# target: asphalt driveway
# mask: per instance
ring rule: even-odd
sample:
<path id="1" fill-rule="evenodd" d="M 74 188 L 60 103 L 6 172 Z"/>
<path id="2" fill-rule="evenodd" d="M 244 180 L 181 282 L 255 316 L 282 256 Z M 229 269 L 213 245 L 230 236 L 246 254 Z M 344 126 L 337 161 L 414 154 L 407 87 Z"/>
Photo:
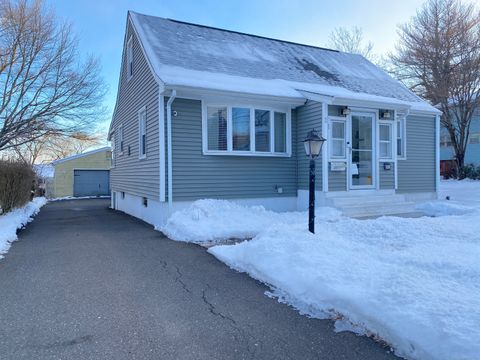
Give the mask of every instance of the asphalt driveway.
<path id="1" fill-rule="evenodd" d="M 349 333 L 334 333 L 332 321 L 306 318 L 291 308 L 263 295 L 267 288 L 244 274 L 235 272 L 218 261 L 199 246 L 171 241 L 148 225 L 128 215 L 110 210 L 106 200 L 77 200 L 51 203 L 44 207 L 33 223 L 20 233 L 19 239 L 0 263 L 0 359 L 9 359 L 228 359 L 396 359 L 388 350 L 370 339 Z"/>

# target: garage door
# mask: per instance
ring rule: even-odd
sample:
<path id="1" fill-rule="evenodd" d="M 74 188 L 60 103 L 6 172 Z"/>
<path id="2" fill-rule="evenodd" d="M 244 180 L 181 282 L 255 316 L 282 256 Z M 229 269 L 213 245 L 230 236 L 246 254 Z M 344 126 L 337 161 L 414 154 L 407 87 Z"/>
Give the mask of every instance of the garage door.
<path id="1" fill-rule="evenodd" d="M 83 196 L 95 196 L 110 195 L 109 182 L 109 170 L 74 170 L 74 196 L 78 197 Z"/>

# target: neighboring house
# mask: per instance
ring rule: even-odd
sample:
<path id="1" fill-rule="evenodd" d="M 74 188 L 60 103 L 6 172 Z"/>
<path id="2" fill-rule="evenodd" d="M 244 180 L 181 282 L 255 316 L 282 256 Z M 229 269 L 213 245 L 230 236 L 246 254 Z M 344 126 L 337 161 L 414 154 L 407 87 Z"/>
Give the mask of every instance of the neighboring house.
<path id="1" fill-rule="evenodd" d="M 101 196 L 110 195 L 109 175 L 111 164 L 111 152 L 110 147 L 105 147 L 51 162 L 54 167 L 53 194 L 47 194 L 51 197 L 62 197 L 73 196 L 77 197 L 86 196 Z"/>
<path id="2" fill-rule="evenodd" d="M 480 166 L 480 108 L 475 110 L 470 127 L 470 132 L 464 161 L 465 165 L 472 164 L 476 166 Z M 450 169 L 454 165 L 455 153 L 451 141 L 450 136 L 446 128 L 442 124 L 441 128 L 440 139 L 440 149 L 441 171 L 442 175 Z"/>
<path id="3" fill-rule="evenodd" d="M 112 207 L 138 217 L 152 224 L 163 225 L 171 212 L 204 198 L 228 199 L 243 204 L 259 204 L 276 211 L 307 209 L 308 187 L 308 163 L 302 142 L 308 131 L 316 127 L 328 140 L 317 163 L 317 204 L 339 207 L 348 214 L 361 215 L 412 211 L 414 201 L 436 198 L 439 181 L 439 111 L 361 56 L 305 45 L 128 12 L 116 106 L 109 131 L 114 157 L 111 173 Z"/>

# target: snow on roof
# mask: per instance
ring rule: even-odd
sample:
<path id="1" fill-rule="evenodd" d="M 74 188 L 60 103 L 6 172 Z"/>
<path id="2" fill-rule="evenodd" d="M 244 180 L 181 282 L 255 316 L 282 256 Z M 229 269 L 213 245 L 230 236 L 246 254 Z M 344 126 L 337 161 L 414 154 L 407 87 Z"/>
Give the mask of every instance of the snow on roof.
<path id="1" fill-rule="evenodd" d="M 96 153 L 104 151 L 109 151 L 112 149 L 108 146 L 93 150 L 83 153 L 75 155 L 70 156 L 65 158 L 53 161 L 51 164 L 54 165 L 75 159 L 83 157 Z"/>
<path id="2" fill-rule="evenodd" d="M 304 90 L 325 95 L 349 97 L 359 94 L 394 99 L 398 102 L 413 108 L 418 107 L 424 111 L 439 112 L 406 87 L 360 55 L 273 39 L 152 16 L 129 12 L 134 28 L 138 35 L 154 72 L 166 86 L 181 86 L 296 98 L 305 98 L 298 90 Z"/>

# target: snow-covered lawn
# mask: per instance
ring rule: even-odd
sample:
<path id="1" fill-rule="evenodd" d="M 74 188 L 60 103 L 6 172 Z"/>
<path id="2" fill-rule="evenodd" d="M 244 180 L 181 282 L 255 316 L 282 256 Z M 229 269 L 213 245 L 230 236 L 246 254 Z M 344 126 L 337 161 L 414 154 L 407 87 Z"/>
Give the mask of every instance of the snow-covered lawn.
<path id="1" fill-rule="evenodd" d="M 13 241 L 17 240 L 17 230 L 25 226 L 28 222 L 32 221 L 34 216 L 39 212 L 41 207 L 47 203 L 47 200 L 43 197 L 37 197 L 23 207 L 15 209 L 12 211 L 4 215 L 0 215 L 0 260 L 9 249 Z"/>
<path id="2" fill-rule="evenodd" d="M 272 291 L 268 294 L 310 316 L 335 319 L 337 331 L 348 330 L 382 339 L 391 345 L 398 355 L 412 359 L 478 359 L 480 352 L 480 182 L 466 181 L 442 181 L 441 199 L 450 196 L 451 201 L 437 201 L 423 204 L 417 208 L 435 217 L 408 218 L 394 217 L 360 220 L 343 217 L 335 209 L 317 208 L 316 235 L 307 232 L 307 213 L 272 213 L 260 207 L 247 208 L 226 201 L 204 200 L 196 202 L 189 208 L 174 214 L 162 231 L 175 240 L 199 242 L 232 238 L 253 238 L 235 245 L 220 245 L 209 248 L 209 252 L 236 270 L 246 272 L 255 278 L 270 285 Z"/>

